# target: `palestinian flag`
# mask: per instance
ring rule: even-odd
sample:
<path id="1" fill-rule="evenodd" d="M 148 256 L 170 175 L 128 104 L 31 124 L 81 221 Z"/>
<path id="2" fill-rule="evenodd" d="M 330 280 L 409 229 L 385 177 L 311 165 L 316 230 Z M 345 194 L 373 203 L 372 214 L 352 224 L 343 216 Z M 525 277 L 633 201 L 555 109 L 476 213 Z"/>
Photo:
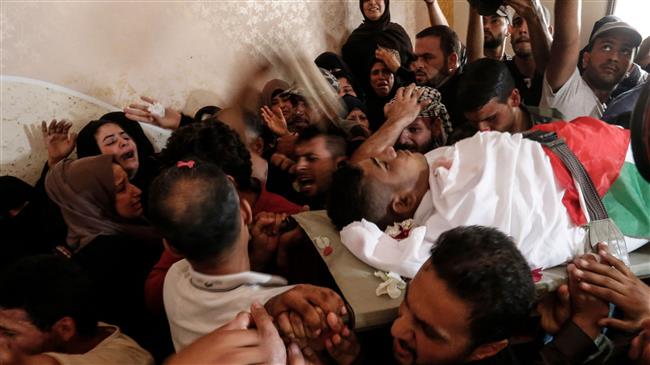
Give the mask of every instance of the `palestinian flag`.
<path id="1" fill-rule="evenodd" d="M 614 221 L 625 236 L 639 238 L 650 238 L 650 184 L 642 178 L 634 164 L 630 147 L 630 131 L 590 117 L 581 117 L 569 122 L 556 122 L 534 126 L 533 130 L 554 131 L 559 137 L 564 139 L 590 176 L 610 217 Z M 543 147 L 549 158 L 556 177 L 562 187 L 566 190 L 562 201 L 575 225 L 587 224 L 587 219 L 581 206 L 579 193 L 569 171 L 558 157 L 550 149 Z"/>

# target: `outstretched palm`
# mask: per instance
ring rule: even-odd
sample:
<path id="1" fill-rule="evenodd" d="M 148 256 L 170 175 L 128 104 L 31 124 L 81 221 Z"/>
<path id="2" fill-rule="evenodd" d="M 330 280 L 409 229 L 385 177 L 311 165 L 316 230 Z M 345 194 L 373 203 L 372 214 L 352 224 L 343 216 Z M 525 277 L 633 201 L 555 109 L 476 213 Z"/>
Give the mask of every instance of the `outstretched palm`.
<path id="1" fill-rule="evenodd" d="M 52 120 L 48 126 L 46 122 L 42 120 L 41 129 L 44 143 L 47 149 L 48 157 L 48 164 L 50 167 L 67 157 L 72 151 L 75 148 L 77 135 L 76 133 L 69 133 L 72 123 L 62 120 L 59 122 L 56 120 Z"/>
<path id="2" fill-rule="evenodd" d="M 266 126 L 274 133 L 279 136 L 284 136 L 290 133 L 289 132 L 286 120 L 281 112 L 275 112 L 267 106 L 263 106 L 261 109 L 261 115 L 264 121 Z"/>

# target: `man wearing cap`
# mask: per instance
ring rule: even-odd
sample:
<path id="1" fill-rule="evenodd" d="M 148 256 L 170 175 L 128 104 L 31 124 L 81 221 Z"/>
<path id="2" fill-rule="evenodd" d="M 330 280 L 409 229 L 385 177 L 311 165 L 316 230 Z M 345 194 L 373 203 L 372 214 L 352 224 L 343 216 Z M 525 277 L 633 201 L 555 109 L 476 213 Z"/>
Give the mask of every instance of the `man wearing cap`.
<path id="1" fill-rule="evenodd" d="M 509 31 L 510 19 L 505 6 L 498 6 L 497 8 L 486 6 L 482 1 L 470 1 L 470 13 L 468 26 L 467 43 L 467 50 L 469 62 L 485 57 L 498 60 L 507 60 L 506 49 L 506 40 L 510 35 Z"/>
<path id="2" fill-rule="evenodd" d="M 522 99 L 527 105 L 537 107 L 540 103 L 544 72 L 548 61 L 552 39 L 550 23 L 550 11 L 537 0 L 507 0 L 506 3 L 515 10 L 509 30 L 511 35 L 511 45 L 514 52 L 513 58 L 504 62 L 514 78 L 516 87 L 519 91 Z"/>
<path id="3" fill-rule="evenodd" d="M 546 71 L 542 91 L 540 107 L 557 109 L 569 120 L 582 116 L 602 117 L 607 102 L 612 92 L 630 70 L 636 47 L 641 43 L 641 34 L 625 22 L 613 22 L 605 24 L 592 34 L 587 49 L 581 61 L 584 67 L 582 77 L 576 65 L 579 53 L 581 1 L 577 0 L 557 1 L 555 5 L 556 29 L 549 62 Z"/>

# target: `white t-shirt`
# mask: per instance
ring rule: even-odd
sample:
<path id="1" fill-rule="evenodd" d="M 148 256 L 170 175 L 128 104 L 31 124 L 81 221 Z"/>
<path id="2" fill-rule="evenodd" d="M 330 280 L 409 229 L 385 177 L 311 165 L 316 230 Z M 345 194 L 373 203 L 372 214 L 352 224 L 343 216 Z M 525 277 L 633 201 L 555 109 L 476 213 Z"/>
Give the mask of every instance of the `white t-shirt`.
<path id="1" fill-rule="evenodd" d="M 97 325 L 101 329 L 110 328 L 113 332 L 93 349 L 83 354 L 69 354 L 48 352 L 43 354 L 55 359 L 62 365 L 113 365 L 118 364 L 141 365 L 154 365 L 154 358 L 145 350 L 138 345 L 133 339 L 122 333 L 118 327 L 101 322 Z"/>
<path id="2" fill-rule="evenodd" d="M 586 82 L 581 76 L 577 67 L 575 71 L 563 86 L 558 91 L 554 93 L 545 76 L 543 81 L 542 94 L 540 102 L 540 108 L 554 108 L 563 114 L 568 122 L 578 117 L 585 116 L 590 116 L 601 120 L 605 107 L 600 101 Z"/>
<path id="3" fill-rule="evenodd" d="M 292 288 L 284 278 L 256 272 L 244 272 L 233 274 L 216 276 L 202 274 L 194 271 L 188 261 L 184 259 L 174 264 L 169 270 L 165 278 L 163 292 L 163 298 L 175 350 L 179 351 L 200 337 L 210 332 L 231 320 L 240 312 L 249 310 L 253 302 L 257 301 L 264 304 L 271 298 Z"/>

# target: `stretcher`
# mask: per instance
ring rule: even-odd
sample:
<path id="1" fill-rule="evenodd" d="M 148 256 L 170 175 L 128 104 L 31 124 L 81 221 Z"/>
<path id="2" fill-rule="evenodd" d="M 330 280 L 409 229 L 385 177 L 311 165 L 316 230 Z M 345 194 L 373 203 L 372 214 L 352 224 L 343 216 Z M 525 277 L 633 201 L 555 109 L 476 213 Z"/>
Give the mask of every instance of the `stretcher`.
<path id="1" fill-rule="evenodd" d="M 350 325 L 358 331 L 367 330 L 389 324 L 396 318 L 398 308 L 403 299 L 403 292 L 398 298 L 392 299 L 385 295 L 378 297 L 375 293 L 376 288 L 382 282 L 373 273 L 378 270 L 357 259 L 341 242 L 339 233 L 329 220 L 325 211 L 321 210 L 301 213 L 293 216 L 305 232 L 323 260 L 352 311 L 350 318 Z M 541 271 L 541 279 L 534 284 L 539 297 L 554 290 L 566 280 L 566 272 L 564 264 L 556 267 Z M 650 278 L 650 244 L 646 244 L 640 248 L 630 253 L 631 270 L 640 278 Z M 323 244 L 323 238 L 327 238 L 327 245 Z"/>

